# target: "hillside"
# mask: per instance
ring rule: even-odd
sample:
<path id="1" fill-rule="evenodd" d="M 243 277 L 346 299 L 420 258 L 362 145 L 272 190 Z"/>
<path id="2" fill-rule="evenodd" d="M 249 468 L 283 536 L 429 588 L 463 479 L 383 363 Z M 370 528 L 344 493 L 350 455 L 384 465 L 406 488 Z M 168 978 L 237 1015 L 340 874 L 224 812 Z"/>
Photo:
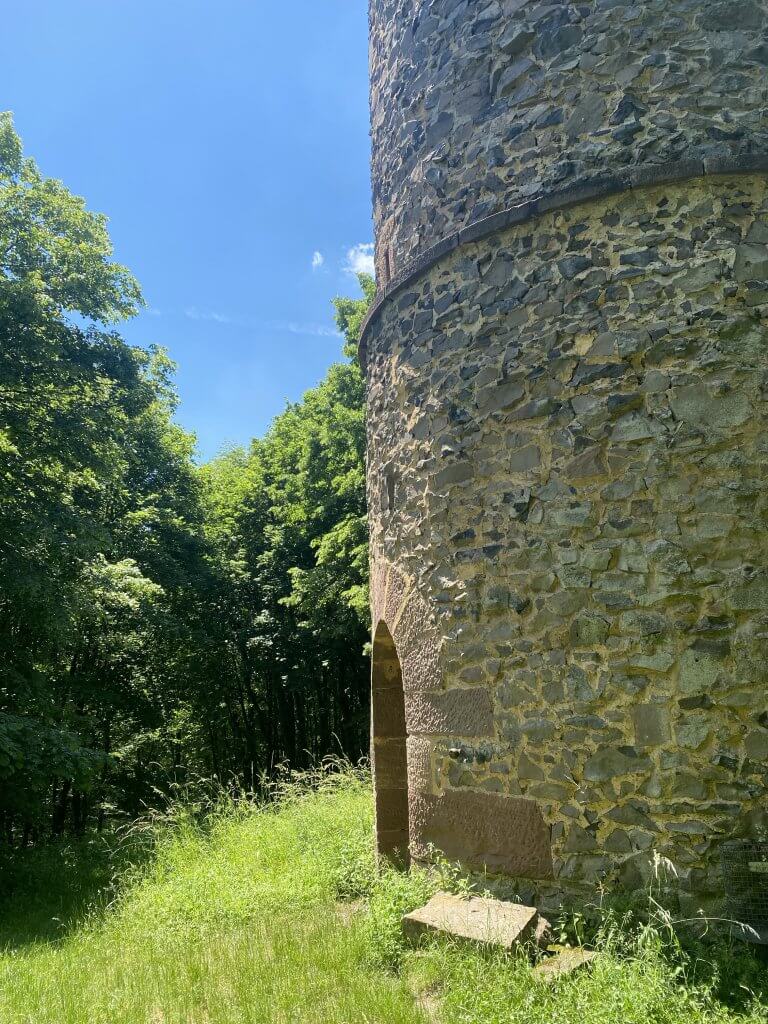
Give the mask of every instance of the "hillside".
<path id="1" fill-rule="evenodd" d="M 5 1024 L 199 1024 L 417 1024 L 435 1016 L 448 1024 L 649 1024 L 737 1024 L 766 1024 L 768 1005 L 751 994 L 768 990 L 768 973 L 749 957 L 731 958 L 725 949 L 707 951 L 707 961 L 693 962 L 651 928 L 637 932 L 606 925 L 596 939 L 604 951 L 593 970 L 549 988 L 532 982 L 528 961 L 437 944 L 407 951 L 399 940 L 399 914 L 421 903 L 436 887 L 459 884 L 447 868 L 440 877 L 420 873 L 375 875 L 371 849 L 372 813 L 368 777 L 349 771 L 283 785 L 280 800 L 270 806 L 222 801 L 202 817 L 181 806 L 168 816 L 136 827 L 108 863 L 121 865 L 116 892 L 108 887 L 109 872 L 93 847 L 67 859 L 65 846 L 32 851 L 25 864 L 4 875 L 4 910 L 0 923 L 0 1019 Z M 83 913 L 89 893 L 93 909 Z"/>

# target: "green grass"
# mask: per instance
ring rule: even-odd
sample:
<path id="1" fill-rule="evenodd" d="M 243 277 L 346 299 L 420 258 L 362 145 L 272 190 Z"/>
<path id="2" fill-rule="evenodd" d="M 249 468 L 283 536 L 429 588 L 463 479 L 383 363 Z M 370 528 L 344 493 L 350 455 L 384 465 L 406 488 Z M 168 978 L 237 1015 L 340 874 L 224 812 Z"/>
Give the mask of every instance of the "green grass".
<path id="1" fill-rule="evenodd" d="M 450 1024 L 768 1024 L 766 969 L 742 947 L 699 950 L 699 961 L 652 929 L 626 931 L 605 920 L 596 938 L 603 953 L 593 969 L 548 988 L 532 981 L 529 960 L 438 942 L 413 950 L 401 943 L 399 915 L 426 900 L 437 887 L 463 888 L 462 878 L 445 866 L 436 873 L 375 873 L 371 845 L 372 811 L 367 778 L 349 771 L 286 786 L 281 799 L 271 807 L 221 805 L 200 822 L 182 810 L 137 835 L 152 839 L 137 860 L 135 842 L 111 849 L 105 842 L 55 847 L 0 865 L 0 1023 L 5 1024 L 341 1024 L 425 1024 L 431 1012 Z"/>
<path id="2" fill-rule="evenodd" d="M 79 842 L 56 843 L 21 853 L 0 846 L 0 950 L 6 946 L 60 938 L 79 926 L 98 907 L 104 907 L 114 891 L 115 880 L 126 860 L 124 851 L 109 838 L 90 838 Z"/>

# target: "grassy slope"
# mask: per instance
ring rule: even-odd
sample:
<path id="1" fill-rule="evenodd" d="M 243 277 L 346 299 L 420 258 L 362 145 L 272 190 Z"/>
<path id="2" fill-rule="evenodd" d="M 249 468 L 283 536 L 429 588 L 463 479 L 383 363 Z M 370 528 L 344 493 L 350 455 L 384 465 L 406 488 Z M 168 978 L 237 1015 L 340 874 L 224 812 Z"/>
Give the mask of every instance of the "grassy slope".
<path id="1" fill-rule="evenodd" d="M 0 1021 L 4 1024 L 158 1024 L 407 1024 L 428 1020 L 412 992 L 441 992 L 441 1017 L 448 1024 L 616 1024 L 768 1023 L 768 1010 L 745 992 L 739 1014 L 673 974 L 681 965 L 667 961 L 654 936 L 607 951 L 593 971 L 549 989 L 532 983 L 527 962 L 437 944 L 416 952 L 404 950 L 399 939 L 399 914 L 426 898 L 437 884 L 453 884 L 447 875 L 440 883 L 424 874 L 375 876 L 370 848 L 371 802 L 365 780 L 351 777 L 312 793 L 294 794 L 275 810 L 228 810 L 213 816 L 205 833 L 181 817 L 163 831 L 150 868 L 134 879 L 114 905 L 82 918 L 84 882 L 78 883 L 75 867 L 54 871 L 47 853 L 31 875 L 33 885 L 6 904 L 0 925 L 0 941 L 8 945 L 0 957 Z M 43 909 L 47 899 L 62 920 L 62 936 L 54 942 Z M 753 989 L 767 979 L 747 957 L 743 978 Z M 339 896 L 365 899 L 353 912 L 337 902 Z"/>

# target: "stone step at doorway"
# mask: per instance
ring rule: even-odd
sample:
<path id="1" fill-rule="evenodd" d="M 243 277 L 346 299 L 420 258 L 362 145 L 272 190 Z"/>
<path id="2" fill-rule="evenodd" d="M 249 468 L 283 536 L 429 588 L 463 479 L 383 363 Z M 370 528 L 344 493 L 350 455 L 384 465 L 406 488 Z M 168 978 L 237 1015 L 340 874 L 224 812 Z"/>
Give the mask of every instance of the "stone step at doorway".
<path id="1" fill-rule="evenodd" d="M 593 962 L 597 953 L 580 947 L 570 947 L 550 944 L 550 923 L 533 907 L 492 898 L 478 897 L 467 898 L 444 892 L 437 892 L 426 905 L 402 917 L 402 925 L 405 936 L 413 941 L 428 933 L 439 934 L 511 950 L 526 942 L 531 942 L 547 954 L 533 969 L 532 974 L 537 981 L 551 983 L 586 967 Z"/>
<path id="2" fill-rule="evenodd" d="M 417 939 L 425 933 L 439 933 L 459 938 L 510 949 L 528 940 L 537 938 L 537 924 L 545 919 L 540 919 L 536 908 L 506 901 L 480 897 L 465 898 L 444 892 L 437 892 L 426 905 L 404 916 L 402 920 L 403 933 L 410 939 Z"/>

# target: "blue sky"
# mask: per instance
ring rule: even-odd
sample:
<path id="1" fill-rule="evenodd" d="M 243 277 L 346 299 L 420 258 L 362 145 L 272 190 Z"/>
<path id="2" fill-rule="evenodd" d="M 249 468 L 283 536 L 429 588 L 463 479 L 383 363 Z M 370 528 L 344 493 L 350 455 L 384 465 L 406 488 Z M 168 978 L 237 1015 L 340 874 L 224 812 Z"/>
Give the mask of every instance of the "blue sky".
<path id="1" fill-rule="evenodd" d="M 263 432 L 274 415 L 318 381 L 340 352 L 330 301 L 334 294 L 359 294 L 350 264 L 365 266 L 371 240 L 367 90 L 367 3 L 363 0 L 23 0 L 5 5 L 0 43 L 1 109 L 12 109 L 28 155 L 34 156 L 45 174 L 58 178 L 108 216 L 117 259 L 126 264 L 141 281 L 149 309 L 121 329 L 131 343 L 165 345 L 179 365 L 180 422 L 198 435 L 202 458 Z"/>

